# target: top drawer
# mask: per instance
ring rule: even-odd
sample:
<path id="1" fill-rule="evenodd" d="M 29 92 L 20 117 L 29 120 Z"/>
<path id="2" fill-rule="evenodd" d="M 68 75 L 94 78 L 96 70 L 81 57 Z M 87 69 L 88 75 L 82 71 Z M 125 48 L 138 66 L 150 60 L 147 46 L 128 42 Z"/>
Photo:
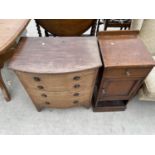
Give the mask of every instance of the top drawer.
<path id="1" fill-rule="evenodd" d="M 97 70 L 99 69 L 94 69 L 92 70 L 88 70 L 80 72 L 71 73 L 63 74 L 38 74 L 22 72 L 17 72 L 17 74 L 19 78 L 25 87 L 39 89 L 47 91 L 69 91 L 74 90 L 85 89 L 88 87 L 92 87 L 96 78 Z"/>
<path id="2" fill-rule="evenodd" d="M 105 69 L 104 72 L 104 77 L 109 78 L 120 78 L 135 77 L 144 77 L 150 72 L 151 68 L 115 68 L 115 69 L 113 68 L 111 69 Z"/>

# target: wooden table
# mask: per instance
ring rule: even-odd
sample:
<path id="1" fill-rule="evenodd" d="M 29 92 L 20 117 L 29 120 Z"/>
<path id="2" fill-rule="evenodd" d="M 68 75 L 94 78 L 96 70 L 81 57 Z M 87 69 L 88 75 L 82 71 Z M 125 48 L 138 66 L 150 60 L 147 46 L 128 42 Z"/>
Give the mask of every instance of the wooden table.
<path id="1" fill-rule="evenodd" d="M 7 60 L 12 56 L 14 50 L 13 49 L 15 48 L 11 48 L 15 45 L 16 40 L 20 35 L 23 31 L 29 22 L 29 20 L 28 19 L 12 20 L 0 19 L 0 87 L 2 90 L 2 92 L 6 101 L 9 101 L 11 99 L 7 89 L 4 82 L 3 81 L 1 74 L 1 69 L 2 69 L 5 62 Z"/>

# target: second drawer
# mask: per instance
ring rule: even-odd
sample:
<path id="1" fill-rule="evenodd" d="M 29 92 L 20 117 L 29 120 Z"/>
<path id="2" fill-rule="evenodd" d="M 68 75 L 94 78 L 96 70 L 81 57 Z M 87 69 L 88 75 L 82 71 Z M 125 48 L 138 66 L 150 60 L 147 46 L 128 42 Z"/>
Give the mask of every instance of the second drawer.
<path id="1" fill-rule="evenodd" d="M 70 91 L 79 90 L 77 91 L 83 90 L 83 89 L 92 87 L 96 78 L 97 70 L 88 70 L 90 71 L 76 72 L 77 73 L 59 74 L 55 75 L 49 74 L 35 74 L 31 73 L 17 72 L 18 77 L 26 88 L 30 88 L 35 89 L 47 91 Z"/>

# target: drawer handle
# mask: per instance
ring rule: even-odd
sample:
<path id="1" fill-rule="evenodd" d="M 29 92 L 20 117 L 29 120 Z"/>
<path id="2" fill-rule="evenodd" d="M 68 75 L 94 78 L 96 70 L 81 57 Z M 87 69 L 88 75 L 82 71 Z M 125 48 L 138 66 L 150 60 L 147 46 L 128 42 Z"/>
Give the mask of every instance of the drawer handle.
<path id="1" fill-rule="evenodd" d="M 73 104 L 78 104 L 79 102 L 80 101 L 77 100 L 73 101 Z"/>
<path id="2" fill-rule="evenodd" d="M 126 71 L 126 76 L 130 76 L 131 75 L 129 71 Z"/>
<path id="3" fill-rule="evenodd" d="M 75 80 L 80 80 L 80 76 L 76 76 L 72 79 Z"/>
<path id="4" fill-rule="evenodd" d="M 48 105 L 51 103 L 47 101 L 44 103 Z"/>
<path id="5" fill-rule="evenodd" d="M 79 96 L 81 94 L 79 93 L 74 93 L 74 96 Z"/>
<path id="6" fill-rule="evenodd" d="M 79 88 L 80 86 L 80 84 L 76 84 L 75 83 L 74 88 Z"/>
<path id="7" fill-rule="evenodd" d="M 42 86 L 37 86 L 38 89 L 44 89 L 44 87 Z"/>
<path id="8" fill-rule="evenodd" d="M 102 89 L 102 94 L 105 95 L 106 93 L 105 89 Z"/>
<path id="9" fill-rule="evenodd" d="M 41 94 L 42 97 L 47 97 L 47 95 L 45 94 Z"/>
<path id="10" fill-rule="evenodd" d="M 34 77 L 34 80 L 37 81 L 41 81 L 39 77 Z"/>

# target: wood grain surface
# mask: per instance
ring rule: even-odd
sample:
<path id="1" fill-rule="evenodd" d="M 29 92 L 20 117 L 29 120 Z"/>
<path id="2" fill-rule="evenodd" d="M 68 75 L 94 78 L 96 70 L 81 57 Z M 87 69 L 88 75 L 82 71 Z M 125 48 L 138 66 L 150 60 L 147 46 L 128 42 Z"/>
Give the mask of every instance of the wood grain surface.
<path id="1" fill-rule="evenodd" d="M 27 19 L 0 19 L 0 55 L 4 53 L 5 53 L 6 50 L 10 48 L 17 38 L 22 32 L 25 28 L 29 22 L 29 20 Z"/>
<path id="2" fill-rule="evenodd" d="M 136 31 L 118 31 L 114 32 L 110 31 L 112 32 L 102 32 L 98 34 L 98 38 L 104 64 L 105 68 L 108 67 L 124 67 L 137 66 L 141 66 L 143 63 L 143 67 L 146 66 L 151 66 L 155 65 L 155 63 L 151 56 L 151 55 L 141 40 L 138 36 L 138 32 Z"/>
<path id="3" fill-rule="evenodd" d="M 56 37 L 54 38 L 22 38 L 20 44 L 17 49 L 16 53 L 11 60 L 10 65 L 9 63 L 9 68 L 20 71 L 36 73 L 52 73 L 54 74 L 59 73 L 63 73 L 80 71 L 89 69 L 96 68 L 102 65 L 100 57 L 99 52 L 97 41 L 95 37 Z"/>
<path id="4" fill-rule="evenodd" d="M 46 30 L 54 35 L 59 36 L 77 36 L 81 35 L 93 25 L 96 20 L 94 19 L 36 19 L 37 23 L 40 25 Z"/>
<path id="5" fill-rule="evenodd" d="M 36 74 L 20 72 L 17 71 L 16 73 L 23 84 L 26 88 L 30 88 L 39 90 L 52 91 L 69 91 L 74 90 L 81 91 L 84 89 L 89 89 L 93 86 L 94 82 L 95 77 L 96 79 L 97 69 L 92 69 L 94 70 L 88 70 L 80 72 L 71 73 L 61 74 L 53 74 L 55 75 L 47 74 Z M 35 80 L 35 78 L 39 78 L 40 79 L 39 81 Z M 75 77 L 79 77 L 80 78 L 76 80 Z"/>

